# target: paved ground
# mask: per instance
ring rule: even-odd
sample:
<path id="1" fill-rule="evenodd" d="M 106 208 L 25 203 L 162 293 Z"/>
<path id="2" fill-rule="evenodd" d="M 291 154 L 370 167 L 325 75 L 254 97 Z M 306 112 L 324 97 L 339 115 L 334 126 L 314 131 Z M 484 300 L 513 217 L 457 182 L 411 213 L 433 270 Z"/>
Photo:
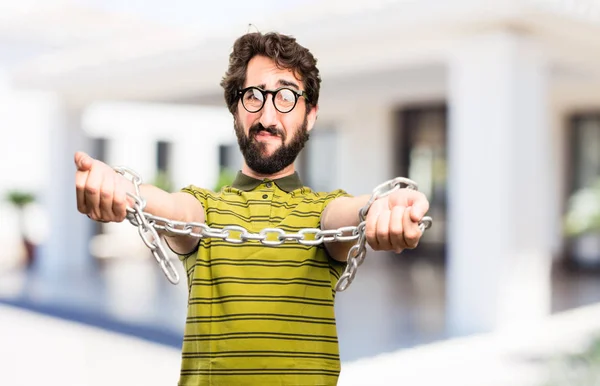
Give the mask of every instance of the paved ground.
<path id="1" fill-rule="evenodd" d="M 339 386 L 405 385 L 432 386 L 446 385 L 469 386 L 540 386 L 550 373 L 552 358 L 561 353 L 579 350 L 600 331 L 600 304 L 553 315 L 543 324 L 522 330 L 450 340 L 344 363 Z M 21 386 L 48 385 L 75 386 L 127 385 L 162 386 L 176 384 L 179 367 L 179 351 L 173 348 L 92 327 L 6 306 L 0 306 L 0 385 Z"/>

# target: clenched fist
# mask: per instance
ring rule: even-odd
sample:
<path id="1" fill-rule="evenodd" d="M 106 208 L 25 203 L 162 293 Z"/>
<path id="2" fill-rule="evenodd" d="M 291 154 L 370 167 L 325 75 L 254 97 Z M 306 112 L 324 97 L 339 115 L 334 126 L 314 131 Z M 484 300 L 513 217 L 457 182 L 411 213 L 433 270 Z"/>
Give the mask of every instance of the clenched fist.
<path id="1" fill-rule="evenodd" d="M 407 189 L 400 189 L 383 198 L 376 200 L 372 205 L 366 217 L 366 234 L 368 244 L 375 250 L 389 250 L 398 253 L 405 249 L 412 249 L 416 248 L 423 233 L 420 229 L 419 223 L 429 208 L 429 203 L 425 195 L 419 191 Z"/>
<path id="2" fill-rule="evenodd" d="M 126 209 L 128 205 L 133 207 L 133 200 L 127 196 L 127 193 L 134 193 L 134 188 L 133 183 L 106 164 L 91 157 L 83 152 L 76 152 L 74 158 L 75 164 L 77 169 L 75 179 L 77 202 L 77 207 L 78 211 L 97 221 L 106 222 L 120 222 L 124 220 L 127 214 Z"/>

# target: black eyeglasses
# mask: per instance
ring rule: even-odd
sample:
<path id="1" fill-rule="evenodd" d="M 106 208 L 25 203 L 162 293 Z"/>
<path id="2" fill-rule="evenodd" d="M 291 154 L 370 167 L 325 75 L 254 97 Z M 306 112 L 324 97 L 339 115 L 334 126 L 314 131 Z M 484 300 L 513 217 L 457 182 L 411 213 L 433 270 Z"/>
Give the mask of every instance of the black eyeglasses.
<path id="1" fill-rule="evenodd" d="M 296 105 L 299 98 L 303 96 L 308 101 L 307 95 L 305 91 L 300 91 L 285 87 L 279 88 L 275 90 L 265 90 L 255 87 L 249 87 L 238 91 L 238 95 L 241 99 L 243 107 L 250 113 L 255 113 L 261 110 L 265 103 L 268 94 L 272 94 L 272 100 L 275 108 L 282 113 L 287 113 L 293 110 Z"/>

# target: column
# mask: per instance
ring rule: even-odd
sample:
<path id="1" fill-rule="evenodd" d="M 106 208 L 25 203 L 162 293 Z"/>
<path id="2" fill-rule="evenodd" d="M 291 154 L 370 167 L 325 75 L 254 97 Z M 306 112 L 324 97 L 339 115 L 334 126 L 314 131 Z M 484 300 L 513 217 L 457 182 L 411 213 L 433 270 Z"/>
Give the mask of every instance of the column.
<path id="1" fill-rule="evenodd" d="M 119 135 L 111 133 L 108 142 L 106 152 L 106 161 L 111 167 L 119 166 L 123 166 L 131 169 L 139 175 L 144 183 L 152 183 L 156 176 L 157 170 L 157 139 L 153 137 L 135 135 L 135 133 L 126 132 Z"/>
<path id="2" fill-rule="evenodd" d="M 214 189 L 218 179 L 219 169 L 219 143 L 217 139 L 209 135 L 203 137 L 198 135 L 190 135 L 189 137 L 183 138 L 178 138 L 173 144 L 173 163 L 172 174 L 176 190 L 192 184 L 202 188 Z"/>
<path id="3" fill-rule="evenodd" d="M 447 309 L 449 333 L 458 335 L 482 332 L 536 322 L 549 313 L 550 306 L 550 266 L 549 217 L 552 201 L 547 192 L 554 187 L 550 185 L 551 133 L 548 126 L 547 93 L 548 73 L 543 55 L 534 40 L 511 33 L 499 32 L 470 38 L 453 52 L 449 67 L 449 103 L 450 107 L 449 148 L 449 224 Z"/>
<path id="4" fill-rule="evenodd" d="M 74 153 L 79 150 L 90 151 L 91 143 L 81 128 L 81 110 L 71 109 L 57 102 L 48 118 L 48 129 L 50 133 L 49 148 L 49 159 L 45 160 L 43 169 L 47 172 L 46 184 L 42 198 L 42 202 L 48 211 L 51 226 L 49 238 L 41 250 L 37 266 L 39 273 L 47 279 L 56 280 L 65 280 L 66 275 L 71 275 L 69 280 L 74 280 L 93 267 L 88 247 L 89 240 L 92 234 L 94 225 L 86 216 L 78 212 L 76 202 Z"/>

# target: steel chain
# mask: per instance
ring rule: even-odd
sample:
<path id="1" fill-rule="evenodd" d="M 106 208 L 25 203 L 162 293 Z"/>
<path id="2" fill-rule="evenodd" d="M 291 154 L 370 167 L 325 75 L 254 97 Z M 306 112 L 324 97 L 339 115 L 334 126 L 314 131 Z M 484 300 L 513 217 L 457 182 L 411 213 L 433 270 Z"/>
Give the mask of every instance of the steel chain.
<path id="1" fill-rule="evenodd" d="M 335 287 L 335 291 L 345 291 L 355 278 L 359 266 L 363 263 L 366 256 L 366 216 L 371 206 L 376 200 L 384 197 L 403 187 L 417 190 L 417 184 L 410 179 L 399 177 L 388 181 L 376 187 L 367 203 L 360 209 L 359 214 L 360 223 L 356 226 L 347 226 L 331 230 L 323 230 L 316 228 L 304 228 L 295 233 L 288 233 L 280 228 L 266 228 L 257 233 L 253 233 L 240 226 L 231 225 L 220 228 L 214 228 L 202 223 L 177 221 L 157 216 L 144 212 L 146 204 L 140 193 L 141 177 L 131 169 L 124 167 L 115 167 L 114 170 L 130 180 L 135 188 L 135 194 L 127 193 L 134 201 L 133 208 L 127 207 L 127 218 L 130 223 L 138 228 L 139 233 L 144 243 L 150 250 L 169 281 L 173 284 L 179 283 L 179 276 L 168 255 L 161 235 L 156 231 L 163 231 L 172 235 L 184 235 L 197 238 L 213 238 L 236 244 L 241 244 L 247 242 L 258 242 L 267 246 L 278 246 L 287 241 L 296 242 L 302 245 L 314 246 L 327 242 L 343 242 L 356 241 L 349 251 L 347 257 L 347 264 Z M 419 226 L 422 232 L 431 227 L 432 223 L 431 217 L 426 216 L 420 221 Z"/>

